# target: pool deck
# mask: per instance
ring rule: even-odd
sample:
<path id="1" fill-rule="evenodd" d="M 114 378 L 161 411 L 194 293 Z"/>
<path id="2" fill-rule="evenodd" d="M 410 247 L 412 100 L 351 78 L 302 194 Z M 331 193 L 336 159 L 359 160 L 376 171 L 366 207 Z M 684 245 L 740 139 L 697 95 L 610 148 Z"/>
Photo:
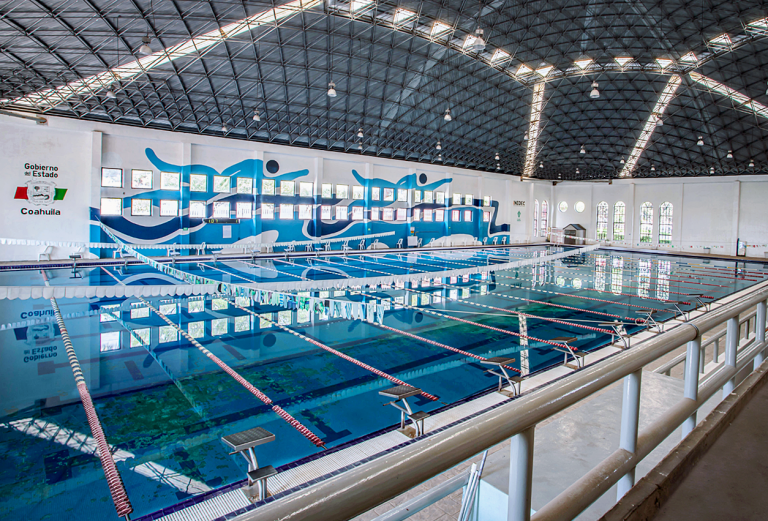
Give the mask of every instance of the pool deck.
<path id="1" fill-rule="evenodd" d="M 399 430 L 390 430 L 382 434 L 363 437 L 356 443 L 338 450 L 329 452 L 297 466 L 290 466 L 268 481 L 270 494 L 279 498 L 298 493 L 305 488 L 367 460 L 378 458 L 397 451 L 398 446 L 414 442 Z M 218 491 L 211 492 L 139 519 L 143 520 L 182 521 L 218 521 L 233 513 L 243 513 L 258 507 L 248 500 L 239 485 L 231 485 Z M 472 416 L 514 398 L 514 394 L 508 386 L 500 392 L 491 391 L 476 398 L 445 409 L 427 418 L 425 422 L 426 438 L 432 432 L 453 424 L 470 420 Z M 573 369 L 560 365 L 532 375 L 523 381 L 523 394 L 573 373 Z M 586 362 L 591 365 L 622 351 L 618 339 L 617 342 L 589 353 Z M 711 303 L 713 309 L 732 301 L 749 292 L 750 287 Z M 633 346 L 659 333 L 645 330 L 631 337 Z M 665 322 L 665 330 L 683 323 L 680 319 L 671 319 Z M 690 319 L 702 315 L 705 311 L 698 309 L 690 312 Z"/>

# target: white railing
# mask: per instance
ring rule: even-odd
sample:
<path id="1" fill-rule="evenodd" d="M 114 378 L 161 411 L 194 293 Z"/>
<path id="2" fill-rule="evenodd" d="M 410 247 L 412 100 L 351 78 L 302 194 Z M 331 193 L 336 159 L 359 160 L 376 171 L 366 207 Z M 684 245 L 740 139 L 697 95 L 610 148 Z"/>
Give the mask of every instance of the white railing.
<path id="1" fill-rule="evenodd" d="M 755 286 L 750 293 L 701 316 L 672 328 L 613 356 L 579 370 L 553 384 L 537 388 L 517 398 L 435 432 L 428 433 L 392 452 L 325 479 L 294 494 L 289 494 L 236 517 L 238 521 L 276 519 L 347 519 L 363 513 L 438 475 L 489 448 L 511 438 L 510 459 L 510 496 L 508 500 L 508 521 L 528 521 L 531 517 L 531 492 L 534 431 L 536 425 L 621 379 L 624 383 L 620 447 L 597 466 L 535 513 L 533 521 L 573 519 L 618 482 L 619 498 L 634 485 L 634 467 L 682 423 L 684 437 L 695 427 L 697 409 L 721 388 L 725 397 L 734 390 L 736 373 L 751 363 L 756 367 L 762 364 L 765 350 L 766 306 L 768 287 L 767 282 Z M 687 345 L 684 397 L 641 431 L 637 430 L 642 368 L 682 346 Z M 724 361 L 720 363 L 700 381 L 699 367 L 702 335 L 723 323 L 727 324 Z M 755 333 L 739 343 L 739 315 L 756 306 Z M 419 505 L 422 509 L 430 504 L 423 501 Z M 742 323 L 753 320 L 749 315 Z"/>

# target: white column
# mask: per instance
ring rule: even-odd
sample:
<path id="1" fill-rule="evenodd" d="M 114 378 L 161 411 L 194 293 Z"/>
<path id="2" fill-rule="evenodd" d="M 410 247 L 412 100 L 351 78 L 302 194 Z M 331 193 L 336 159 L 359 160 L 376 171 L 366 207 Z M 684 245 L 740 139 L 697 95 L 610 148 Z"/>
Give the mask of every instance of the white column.
<path id="1" fill-rule="evenodd" d="M 507 521 L 530 521 L 531 511 L 531 492 L 535 425 L 511 438 L 510 451 L 508 505 Z"/>
<path id="2" fill-rule="evenodd" d="M 687 348 L 685 368 L 684 393 L 684 397 L 695 401 L 697 399 L 699 378 L 699 363 L 701 351 L 701 336 L 687 343 Z M 684 438 L 696 427 L 696 410 L 692 415 L 685 420 L 682 426 L 682 438 Z"/>
<path id="3" fill-rule="evenodd" d="M 624 379 L 620 442 L 620 448 L 632 453 L 636 451 L 638 432 L 641 381 L 642 373 L 642 369 L 628 375 Z M 617 484 L 617 502 L 634 486 L 635 478 L 635 468 L 633 467 L 628 473 L 621 477 Z"/>

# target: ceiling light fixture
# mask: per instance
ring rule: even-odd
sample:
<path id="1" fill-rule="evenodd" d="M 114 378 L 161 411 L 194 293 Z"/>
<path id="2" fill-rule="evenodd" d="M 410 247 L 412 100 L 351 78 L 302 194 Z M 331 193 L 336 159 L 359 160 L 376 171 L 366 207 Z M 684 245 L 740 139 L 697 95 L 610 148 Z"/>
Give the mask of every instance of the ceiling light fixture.
<path id="1" fill-rule="evenodd" d="M 623 164 L 621 165 L 625 164 L 625 160 L 623 158 L 620 160 L 620 164 Z"/>
<path id="2" fill-rule="evenodd" d="M 586 152 L 586 151 L 583 145 L 582 145 L 579 153 L 581 154 L 585 154 Z"/>
<path id="3" fill-rule="evenodd" d="M 449 108 L 447 108 L 445 112 L 444 119 L 446 122 L 450 122 L 452 119 L 451 113 Z"/>
<path id="4" fill-rule="evenodd" d="M 500 170 L 500 165 L 498 162 L 496 168 L 498 170 Z"/>
<path id="5" fill-rule="evenodd" d="M 441 150 L 442 148 L 441 143 L 438 139 L 436 146 L 436 150 Z"/>
<path id="6" fill-rule="evenodd" d="M 437 160 L 439 161 L 443 161 L 442 160 L 441 154 L 438 154 Z"/>
<path id="7" fill-rule="evenodd" d="M 529 139 L 529 135 L 527 131 L 524 134 L 523 140 L 526 141 Z"/>
<path id="8" fill-rule="evenodd" d="M 655 123 L 657 127 L 663 126 L 663 120 L 661 116 L 657 114 L 656 117 L 656 123 Z"/>
<path id="9" fill-rule="evenodd" d="M 112 89 L 108 89 L 105 94 L 107 98 L 111 99 L 115 99 L 116 98 L 116 94 Z"/>
<path id="10" fill-rule="evenodd" d="M 653 171 L 655 171 L 655 166 L 653 165 L 652 164 L 650 170 Z"/>
<path id="11" fill-rule="evenodd" d="M 221 128 L 221 131 L 224 133 L 228 132 L 228 128 L 226 124 L 223 124 Z"/>
<path id="12" fill-rule="evenodd" d="M 542 161 L 539 166 L 539 168 L 542 168 L 543 170 L 544 166 Z"/>
<path id="13" fill-rule="evenodd" d="M 600 94 L 597 87 L 599 86 L 597 82 L 596 81 L 592 83 L 592 89 L 590 93 L 590 98 L 595 99 L 599 98 Z"/>
<path id="14" fill-rule="evenodd" d="M 148 34 L 142 38 L 142 40 L 143 44 L 141 45 L 139 49 L 139 53 L 146 56 L 147 55 L 151 55 L 153 52 L 152 48 L 150 47 L 151 39 Z"/>
<path id="15" fill-rule="evenodd" d="M 498 161 L 500 160 L 500 157 L 498 152 L 496 152 L 495 155 L 495 160 Z"/>
<path id="16" fill-rule="evenodd" d="M 715 169 L 713 165 L 710 169 L 710 174 L 714 174 L 715 173 Z"/>
<path id="17" fill-rule="evenodd" d="M 357 137 L 362 138 L 364 137 L 363 130 L 364 129 L 360 128 L 359 129 L 357 133 Z"/>
<path id="18" fill-rule="evenodd" d="M 256 108 L 254 111 L 254 114 L 252 119 L 256 122 L 260 122 L 261 120 L 259 112 Z"/>
<path id="19" fill-rule="evenodd" d="M 703 137 L 701 136 L 699 136 L 696 145 L 699 146 L 703 146 L 704 144 Z"/>
<path id="20" fill-rule="evenodd" d="M 755 166 L 755 164 L 753 160 L 750 160 L 749 166 L 750 168 L 754 168 Z"/>
<path id="21" fill-rule="evenodd" d="M 328 89 L 327 93 L 328 97 L 334 98 L 338 95 L 335 89 L 335 83 L 330 81 L 328 85 Z"/>
<path id="22" fill-rule="evenodd" d="M 733 157 L 732 150 L 728 150 L 728 152 L 726 158 L 729 159 L 733 159 Z"/>
<path id="23" fill-rule="evenodd" d="M 358 147 L 357 148 L 362 151 L 363 147 L 362 143 L 358 143 Z"/>
<path id="24" fill-rule="evenodd" d="M 474 38 L 470 44 L 470 48 L 473 52 L 477 53 L 481 53 L 485 48 L 485 42 L 483 38 L 483 29 L 479 27 L 475 29 Z"/>

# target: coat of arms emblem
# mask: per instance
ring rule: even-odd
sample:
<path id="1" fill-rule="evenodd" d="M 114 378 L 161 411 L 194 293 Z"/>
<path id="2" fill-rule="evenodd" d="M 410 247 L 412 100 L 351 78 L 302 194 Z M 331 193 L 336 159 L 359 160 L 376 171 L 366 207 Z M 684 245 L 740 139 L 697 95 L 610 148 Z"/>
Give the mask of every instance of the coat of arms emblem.
<path id="1" fill-rule="evenodd" d="M 45 206 L 50 205 L 54 202 L 56 193 L 56 186 L 54 182 L 42 180 L 31 180 L 27 182 L 27 198 L 30 203 L 37 206 Z"/>

